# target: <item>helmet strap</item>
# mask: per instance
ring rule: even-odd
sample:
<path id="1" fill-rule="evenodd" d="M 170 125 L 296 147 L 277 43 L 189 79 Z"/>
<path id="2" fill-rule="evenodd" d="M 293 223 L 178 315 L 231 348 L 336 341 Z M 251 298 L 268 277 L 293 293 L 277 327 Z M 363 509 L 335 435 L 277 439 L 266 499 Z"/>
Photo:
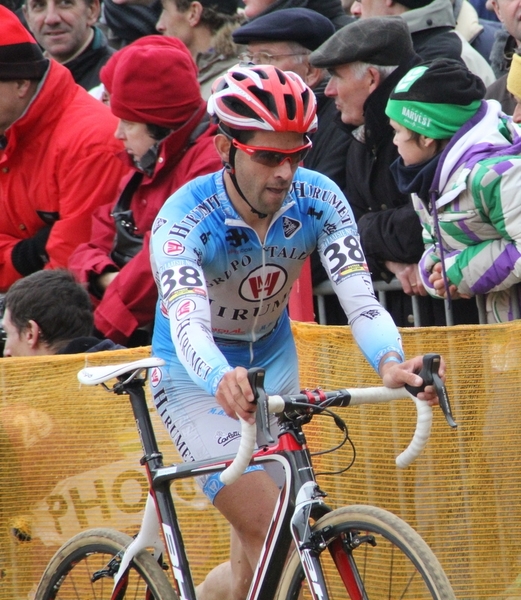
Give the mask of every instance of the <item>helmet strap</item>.
<path id="1" fill-rule="evenodd" d="M 229 162 L 224 162 L 224 170 L 228 173 L 231 180 L 237 192 L 240 196 L 247 204 L 250 208 L 251 212 L 257 215 L 261 219 L 267 218 L 268 214 L 263 213 L 254 208 L 242 191 L 239 185 L 236 177 L 235 164 L 235 158 L 236 150 L 235 146 L 231 145 L 230 149 L 229 158 Z"/>

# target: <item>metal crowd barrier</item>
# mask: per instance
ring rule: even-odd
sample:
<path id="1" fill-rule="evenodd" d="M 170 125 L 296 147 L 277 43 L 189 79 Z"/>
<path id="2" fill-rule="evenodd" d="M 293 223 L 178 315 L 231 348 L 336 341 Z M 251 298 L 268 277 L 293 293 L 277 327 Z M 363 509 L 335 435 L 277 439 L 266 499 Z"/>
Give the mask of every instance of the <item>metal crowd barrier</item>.
<path id="1" fill-rule="evenodd" d="M 318 311 L 318 324 L 327 325 L 327 317 L 324 297 L 328 295 L 334 294 L 330 280 L 326 280 L 313 288 L 313 295 L 316 296 Z M 373 282 L 373 286 L 376 293 L 381 304 L 386 308 L 386 293 L 390 291 L 402 290 L 401 283 L 394 277 L 389 283 L 382 281 L 377 281 Z M 420 317 L 419 300 L 419 296 L 411 296 L 412 303 L 413 321 L 414 327 L 422 326 Z M 485 298 L 479 294 L 476 299 L 480 324 L 486 324 Z M 454 321 L 452 311 L 448 301 L 444 300 L 447 325 L 453 325 Z M 514 317 L 519 319 L 519 314 Z"/>

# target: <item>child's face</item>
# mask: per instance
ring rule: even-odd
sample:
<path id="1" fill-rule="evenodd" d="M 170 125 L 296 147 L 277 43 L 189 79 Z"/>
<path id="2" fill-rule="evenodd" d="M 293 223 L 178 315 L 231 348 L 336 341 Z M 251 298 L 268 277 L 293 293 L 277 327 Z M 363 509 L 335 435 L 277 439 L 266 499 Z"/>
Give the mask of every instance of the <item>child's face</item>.
<path id="1" fill-rule="evenodd" d="M 402 158 L 405 165 L 408 166 L 421 163 L 431 158 L 436 154 L 437 148 L 435 141 L 422 135 L 419 139 L 413 136 L 411 131 L 395 121 L 391 119 L 390 122 L 391 126 L 394 130 L 394 134 L 393 143 L 397 146 L 398 152 Z"/>

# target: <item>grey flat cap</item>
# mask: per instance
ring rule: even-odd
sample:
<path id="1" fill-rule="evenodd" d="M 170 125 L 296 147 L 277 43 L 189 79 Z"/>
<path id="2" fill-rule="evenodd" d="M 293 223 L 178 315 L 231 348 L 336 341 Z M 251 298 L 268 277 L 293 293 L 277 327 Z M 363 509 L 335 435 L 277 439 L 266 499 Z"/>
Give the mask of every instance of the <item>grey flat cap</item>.
<path id="1" fill-rule="evenodd" d="M 316 67 L 327 68 L 359 61 L 382 66 L 396 66 L 411 58 L 414 54 L 411 36 L 407 24 L 400 16 L 389 16 L 387 17 L 373 17 L 360 19 L 343 27 L 326 41 L 310 55 L 310 63 Z"/>

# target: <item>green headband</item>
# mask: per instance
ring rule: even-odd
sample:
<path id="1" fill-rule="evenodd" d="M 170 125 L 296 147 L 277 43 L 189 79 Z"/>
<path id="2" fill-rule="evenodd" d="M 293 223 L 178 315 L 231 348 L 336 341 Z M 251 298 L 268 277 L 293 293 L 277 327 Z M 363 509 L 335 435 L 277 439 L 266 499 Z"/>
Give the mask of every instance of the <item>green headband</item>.
<path id="1" fill-rule="evenodd" d="M 385 112 L 388 117 L 409 129 L 432 139 L 449 139 L 470 119 L 474 116 L 481 104 L 481 100 L 474 100 L 467 106 L 460 105 L 422 102 L 406 100 L 389 99 Z"/>

